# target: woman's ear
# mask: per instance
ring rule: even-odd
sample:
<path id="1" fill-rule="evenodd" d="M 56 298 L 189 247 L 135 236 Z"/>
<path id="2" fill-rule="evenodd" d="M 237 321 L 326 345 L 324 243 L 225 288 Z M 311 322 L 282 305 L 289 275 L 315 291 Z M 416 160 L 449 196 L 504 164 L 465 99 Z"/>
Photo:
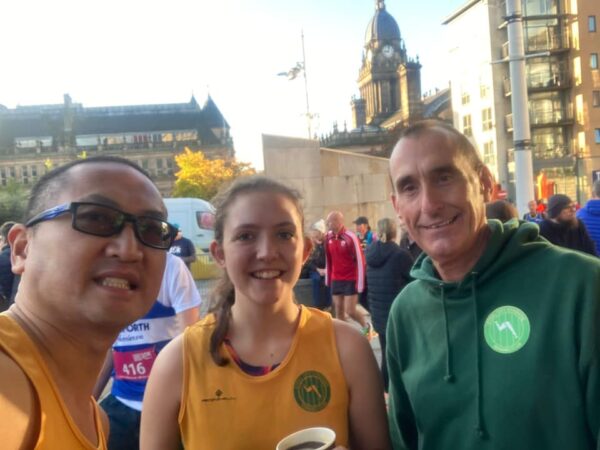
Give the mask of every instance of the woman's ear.
<path id="1" fill-rule="evenodd" d="M 212 257 L 217 264 L 221 269 L 225 268 L 225 261 L 224 252 L 222 247 L 217 241 L 213 240 L 210 245 L 209 249 Z"/>
<path id="2" fill-rule="evenodd" d="M 303 237 L 304 241 L 303 260 L 303 264 L 304 264 L 310 255 L 313 249 L 313 246 L 312 241 L 309 237 L 305 236 Z"/>

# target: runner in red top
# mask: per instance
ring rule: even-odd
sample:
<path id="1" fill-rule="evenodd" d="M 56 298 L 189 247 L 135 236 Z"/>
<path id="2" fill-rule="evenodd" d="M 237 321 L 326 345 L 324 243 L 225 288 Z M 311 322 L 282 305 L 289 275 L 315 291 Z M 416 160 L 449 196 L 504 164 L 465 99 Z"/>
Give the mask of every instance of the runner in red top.
<path id="1" fill-rule="evenodd" d="M 327 220 L 329 230 L 325 238 L 326 268 L 326 285 L 330 285 L 335 314 L 338 319 L 347 320 L 347 315 L 361 324 L 364 333 L 368 333 L 370 326 L 365 317 L 357 311 L 358 293 L 363 292 L 365 277 L 365 261 L 360 242 L 355 234 L 344 227 L 342 212 L 334 211 L 328 215 Z"/>

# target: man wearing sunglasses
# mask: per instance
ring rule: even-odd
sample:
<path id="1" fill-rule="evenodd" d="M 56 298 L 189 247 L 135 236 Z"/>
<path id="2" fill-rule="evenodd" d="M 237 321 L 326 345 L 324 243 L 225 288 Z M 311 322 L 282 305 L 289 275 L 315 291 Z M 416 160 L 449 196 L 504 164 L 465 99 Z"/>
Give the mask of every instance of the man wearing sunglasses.
<path id="1" fill-rule="evenodd" d="M 159 192 L 147 174 L 135 164 L 125 159 L 105 156 L 74 161 L 45 174 L 32 189 L 24 225 L 16 224 L 9 233 L 13 270 L 21 279 L 15 302 L 7 312 L 0 315 L 0 434 L 3 448 L 31 448 L 106 449 L 107 420 L 91 396 L 97 376 L 108 350 L 122 329 L 147 313 L 157 298 L 165 265 L 166 253 L 175 235 L 175 229 L 166 222 L 166 211 Z"/>

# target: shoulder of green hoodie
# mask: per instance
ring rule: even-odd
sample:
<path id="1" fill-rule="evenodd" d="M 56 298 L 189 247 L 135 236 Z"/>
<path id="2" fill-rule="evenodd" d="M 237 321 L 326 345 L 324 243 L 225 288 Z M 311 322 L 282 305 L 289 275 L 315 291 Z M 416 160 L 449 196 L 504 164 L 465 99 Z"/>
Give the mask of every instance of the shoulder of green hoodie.
<path id="1" fill-rule="evenodd" d="M 387 332 L 387 357 L 390 382 L 389 410 L 390 432 L 395 449 L 416 449 L 416 426 L 408 395 L 404 390 L 401 377 L 403 352 L 410 351 L 409 344 L 416 326 L 423 326 L 419 311 L 425 308 L 439 308 L 441 290 L 455 298 L 468 297 L 474 282 L 478 289 L 501 292 L 511 299 L 511 304 L 519 308 L 523 295 L 510 284 L 514 277 L 525 277 L 535 284 L 540 298 L 540 307 L 555 307 L 560 315 L 560 309 L 569 308 L 577 317 L 564 318 L 573 322 L 581 347 L 579 361 L 582 377 L 597 377 L 599 382 L 587 385 L 585 395 L 591 429 L 598 431 L 600 424 L 600 370 L 598 363 L 599 333 L 598 317 L 600 298 L 600 260 L 581 253 L 554 246 L 539 236 L 539 229 L 536 224 L 514 220 L 505 224 L 492 220 L 488 223 L 492 233 L 483 255 L 463 281 L 455 283 L 444 283 L 437 275 L 431 259 L 423 253 L 416 261 L 411 272 L 414 281 L 405 287 L 395 300 L 390 313 Z"/>

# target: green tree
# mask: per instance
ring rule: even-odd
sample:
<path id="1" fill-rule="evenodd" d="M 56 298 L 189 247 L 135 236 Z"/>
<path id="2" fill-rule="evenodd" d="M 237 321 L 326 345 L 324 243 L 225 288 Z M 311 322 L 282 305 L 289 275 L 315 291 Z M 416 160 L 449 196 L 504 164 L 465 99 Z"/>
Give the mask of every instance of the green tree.
<path id="1" fill-rule="evenodd" d="M 186 147 L 184 152 L 174 158 L 180 170 L 175 174 L 176 178 L 175 187 L 173 193 L 173 197 L 195 197 L 209 200 L 213 198 L 221 187 L 230 182 L 237 177 L 251 175 L 256 173 L 255 169 L 248 163 L 239 162 L 234 159 L 207 159 L 202 151 L 193 152 Z"/>
<path id="2" fill-rule="evenodd" d="M 23 220 L 29 194 L 29 190 L 23 185 L 13 180 L 9 180 L 6 186 L 0 188 L 0 224 L 9 221 L 21 222 Z"/>

